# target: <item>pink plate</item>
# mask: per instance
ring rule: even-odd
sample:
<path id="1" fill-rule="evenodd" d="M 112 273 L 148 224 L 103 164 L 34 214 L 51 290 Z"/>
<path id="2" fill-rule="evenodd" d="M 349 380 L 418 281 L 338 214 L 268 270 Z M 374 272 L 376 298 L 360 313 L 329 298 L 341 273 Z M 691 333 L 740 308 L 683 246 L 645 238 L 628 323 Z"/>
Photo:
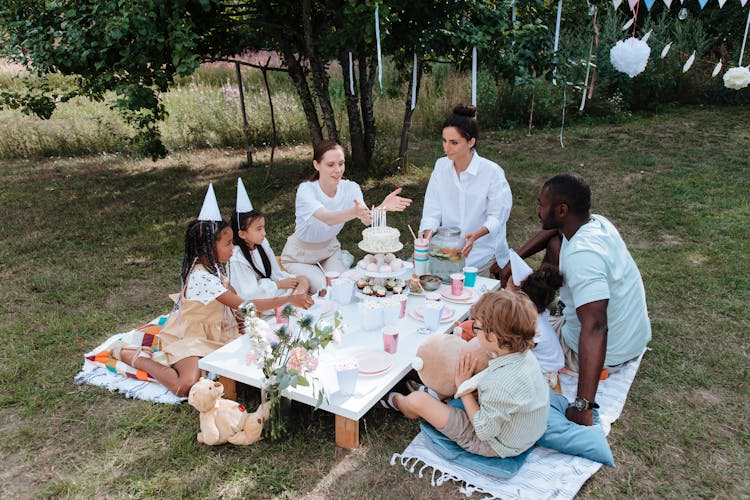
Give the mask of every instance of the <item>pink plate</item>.
<path id="1" fill-rule="evenodd" d="M 445 322 L 450 320 L 453 316 L 455 312 L 451 307 L 443 307 L 441 315 L 441 322 Z M 413 309 L 413 315 L 416 319 L 423 320 L 423 311 L 422 313 L 423 306 L 421 305 Z"/>
<path id="2" fill-rule="evenodd" d="M 478 299 L 478 295 L 471 289 L 465 287 L 461 296 L 456 296 L 451 294 L 450 286 L 444 286 L 439 289 L 439 291 L 442 297 L 447 301 L 455 303 L 464 304 L 470 304 L 474 302 Z"/>
<path id="3" fill-rule="evenodd" d="M 351 351 L 350 356 L 357 361 L 360 375 L 369 376 L 379 375 L 389 370 L 392 364 L 392 355 L 384 351 L 375 349 L 362 348 Z"/>

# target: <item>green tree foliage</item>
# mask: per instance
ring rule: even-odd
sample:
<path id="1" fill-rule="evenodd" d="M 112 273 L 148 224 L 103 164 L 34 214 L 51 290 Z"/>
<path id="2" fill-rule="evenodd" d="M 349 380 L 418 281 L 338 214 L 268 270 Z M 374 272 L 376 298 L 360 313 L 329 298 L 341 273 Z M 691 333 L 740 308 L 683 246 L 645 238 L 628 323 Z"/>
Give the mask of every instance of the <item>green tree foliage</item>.
<path id="1" fill-rule="evenodd" d="M 144 153 L 156 158 L 165 155 L 166 151 L 159 137 L 158 122 L 165 117 L 164 107 L 159 98 L 159 92 L 165 92 L 176 75 L 190 75 L 198 68 L 204 49 L 204 35 L 217 24 L 219 0 L 88 0 L 50 0 L 35 2 L 12 0 L 0 6 L 0 21 L 6 33 L 5 55 L 24 64 L 40 77 L 24 92 L 3 92 L 3 103 L 48 118 L 54 109 L 55 102 L 80 94 L 102 101 L 105 92 L 114 91 L 118 97 L 114 104 L 138 130 L 135 140 Z M 52 71 L 76 76 L 76 87 L 52 90 L 46 86 L 44 76 Z"/>

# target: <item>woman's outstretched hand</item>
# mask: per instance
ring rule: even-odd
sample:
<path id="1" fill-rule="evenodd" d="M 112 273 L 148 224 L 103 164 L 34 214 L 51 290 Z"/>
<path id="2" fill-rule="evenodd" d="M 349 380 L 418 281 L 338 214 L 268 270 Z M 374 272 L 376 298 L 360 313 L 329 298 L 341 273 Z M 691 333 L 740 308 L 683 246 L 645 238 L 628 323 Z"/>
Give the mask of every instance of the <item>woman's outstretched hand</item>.
<path id="1" fill-rule="evenodd" d="M 402 192 L 402 188 L 397 188 L 386 197 L 381 204 L 380 207 L 388 211 L 402 211 L 412 203 L 411 199 L 398 196 Z"/>
<path id="2" fill-rule="evenodd" d="M 370 211 L 367 207 L 362 205 L 359 201 L 355 199 L 354 202 L 355 217 L 360 219 L 361 222 L 365 225 L 370 225 L 372 220 Z"/>

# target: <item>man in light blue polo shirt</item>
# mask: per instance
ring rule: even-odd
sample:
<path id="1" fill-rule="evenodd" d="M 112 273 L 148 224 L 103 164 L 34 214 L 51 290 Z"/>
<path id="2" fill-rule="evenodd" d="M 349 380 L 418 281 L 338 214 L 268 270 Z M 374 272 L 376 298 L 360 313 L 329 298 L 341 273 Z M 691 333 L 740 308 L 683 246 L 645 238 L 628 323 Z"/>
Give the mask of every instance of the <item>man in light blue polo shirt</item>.
<path id="1" fill-rule="evenodd" d="M 579 381 L 576 401 L 566 412 L 567 418 L 582 425 L 592 425 L 594 417 L 590 409 L 599 407 L 594 401 L 602 368 L 621 364 L 640 355 L 652 336 L 641 275 L 617 229 L 603 216 L 590 214 L 590 188 L 584 179 L 576 174 L 561 174 L 548 180 L 540 190 L 537 211 L 542 224 L 542 234 L 552 235 L 556 231 L 562 238 L 559 257 L 559 266 L 564 279 L 559 298 L 565 305 L 562 339 L 573 355 L 569 361 L 578 364 Z"/>

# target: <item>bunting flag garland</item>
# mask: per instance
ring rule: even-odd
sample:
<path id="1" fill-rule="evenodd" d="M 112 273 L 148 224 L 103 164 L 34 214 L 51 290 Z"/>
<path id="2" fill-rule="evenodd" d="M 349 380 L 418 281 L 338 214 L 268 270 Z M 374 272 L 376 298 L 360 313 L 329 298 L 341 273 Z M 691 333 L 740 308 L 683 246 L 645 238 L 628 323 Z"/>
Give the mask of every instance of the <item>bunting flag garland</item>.
<path id="1" fill-rule="evenodd" d="M 687 72 L 690 68 L 691 69 L 696 59 L 696 51 L 694 50 L 691 54 L 688 59 L 685 63 L 683 67 L 683 73 Z"/>
<path id="2" fill-rule="evenodd" d="M 670 49 L 673 42 L 669 42 L 669 43 L 665 45 L 661 53 L 661 54 L 660 58 L 663 59 L 666 57 Z"/>
<path id="3" fill-rule="evenodd" d="M 353 65 L 353 61 L 352 52 L 350 51 L 348 55 L 349 65 L 349 75 L 350 93 L 353 97 L 354 93 L 355 95 L 354 86 Z"/>
<path id="4" fill-rule="evenodd" d="M 707 3 L 708 0 L 698 0 L 699 6 L 700 4 L 701 9 L 703 9 Z"/>
<path id="5" fill-rule="evenodd" d="M 664 3 L 666 6 L 668 10 L 671 6 L 672 0 L 664 0 Z"/>
<path id="6" fill-rule="evenodd" d="M 475 45 L 472 50 L 472 72 L 471 95 L 471 102 L 473 106 L 477 106 L 477 49 Z"/>
<path id="7" fill-rule="evenodd" d="M 747 1 L 748 0 L 740 0 L 742 7 L 744 7 L 746 5 Z"/>
<path id="8" fill-rule="evenodd" d="M 628 0 L 628 3 L 631 11 L 634 11 L 637 5 L 639 0 Z"/>
<path id="9" fill-rule="evenodd" d="M 411 105 L 410 110 L 414 110 L 416 105 L 417 95 L 417 56 L 416 52 L 414 53 L 413 64 L 412 84 L 411 101 Z"/>
<path id="10" fill-rule="evenodd" d="M 652 7 L 655 2 L 655 0 L 644 0 L 644 2 L 646 6 L 648 11 L 650 11 Z"/>
<path id="11" fill-rule="evenodd" d="M 623 0 L 613 0 L 613 4 L 616 11 L 619 8 L 622 3 Z"/>
<path id="12" fill-rule="evenodd" d="M 722 67 L 722 59 L 720 59 L 720 60 L 716 65 L 712 73 L 712 78 L 716 77 L 720 72 Z"/>
<path id="13" fill-rule="evenodd" d="M 719 6 L 720 8 L 724 8 L 723 7 L 727 0 L 718 0 Z"/>
<path id="14" fill-rule="evenodd" d="M 379 18 L 379 5 L 376 5 L 375 12 L 375 24 L 376 44 L 377 50 L 378 72 L 378 79 L 380 91 L 381 95 L 383 91 L 382 80 L 382 58 L 380 37 Z"/>
<path id="15" fill-rule="evenodd" d="M 653 31 L 651 28 L 642 38 L 642 41 L 645 42 L 647 42 L 649 39 Z"/>

